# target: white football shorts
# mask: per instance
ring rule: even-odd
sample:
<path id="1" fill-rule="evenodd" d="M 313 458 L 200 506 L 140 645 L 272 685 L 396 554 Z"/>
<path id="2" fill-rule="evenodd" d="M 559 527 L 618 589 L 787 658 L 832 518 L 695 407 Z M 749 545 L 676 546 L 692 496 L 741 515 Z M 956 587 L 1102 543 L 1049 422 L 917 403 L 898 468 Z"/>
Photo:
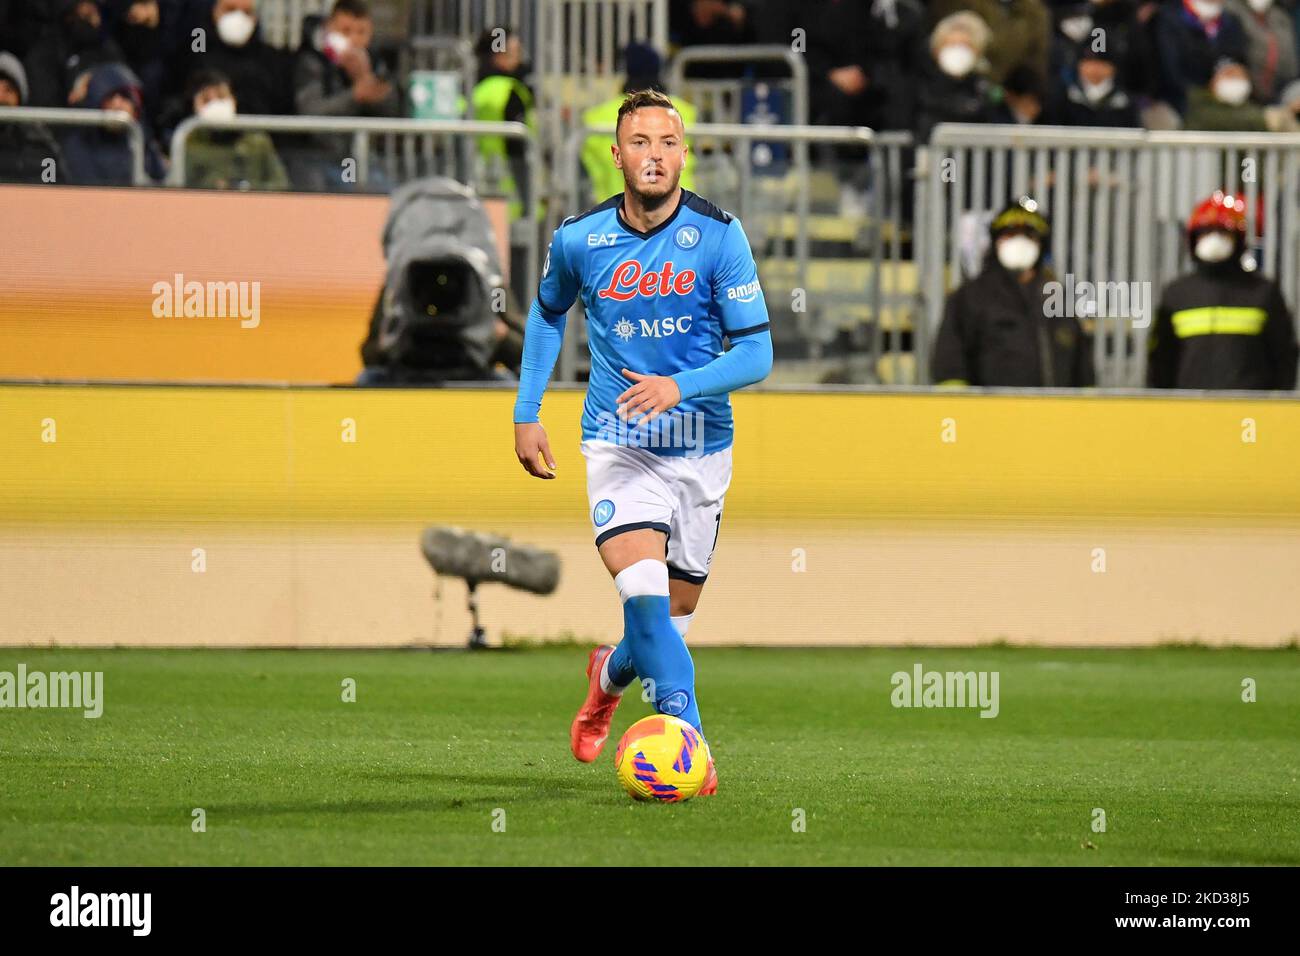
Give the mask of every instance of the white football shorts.
<path id="1" fill-rule="evenodd" d="M 696 457 L 661 456 L 642 448 L 598 440 L 583 440 L 581 447 L 587 462 L 589 509 L 597 546 L 623 532 L 650 527 L 668 534 L 666 560 L 670 577 L 701 584 L 706 580 L 717 541 L 724 501 L 732 475 L 732 448 Z"/>

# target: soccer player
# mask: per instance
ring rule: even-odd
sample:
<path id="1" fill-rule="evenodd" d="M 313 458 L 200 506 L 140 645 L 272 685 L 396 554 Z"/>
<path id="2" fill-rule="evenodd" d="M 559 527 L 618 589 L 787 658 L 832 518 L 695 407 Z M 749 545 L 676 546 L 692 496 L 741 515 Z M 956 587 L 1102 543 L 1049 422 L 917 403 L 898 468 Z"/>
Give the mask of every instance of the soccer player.
<path id="1" fill-rule="evenodd" d="M 623 602 L 623 641 L 594 649 L 587 664 L 588 694 L 570 729 L 574 757 L 587 763 L 599 756 L 623 690 L 639 677 L 660 713 L 678 716 L 703 733 L 694 684 L 694 666 L 684 639 L 708 574 L 731 475 L 732 416 L 728 393 L 766 378 L 773 360 L 769 321 L 752 254 L 739 220 L 679 185 L 686 154 L 683 123 L 668 96 L 653 90 L 630 91 L 618 112 L 612 161 L 623 174 L 624 190 L 582 214 L 565 219 L 555 233 L 527 322 L 520 384 L 514 412 L 516 457 L 535 478 L 554 479 L 555 462 L 539 414 L 543 392 L 560 350 L 568 308 L 580 294 L 586 311 L 592 365 L 582 418 L 582 451 L 587 463 L 588 494 L 595 544 Z M 711 760 L 701 795 L 717 793 L 717 772 Z"/>

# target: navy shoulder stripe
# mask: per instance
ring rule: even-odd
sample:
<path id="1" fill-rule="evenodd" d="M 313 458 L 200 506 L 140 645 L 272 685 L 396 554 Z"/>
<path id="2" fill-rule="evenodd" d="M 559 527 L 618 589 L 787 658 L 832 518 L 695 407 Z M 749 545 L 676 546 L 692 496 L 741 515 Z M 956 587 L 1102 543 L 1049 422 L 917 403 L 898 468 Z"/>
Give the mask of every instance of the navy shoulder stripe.
<path id="1" fill-rule="evenodd" d="M 727 224 L 731 222 L 735 217 L 727 211 L 721 209 L 706 199 L 688 190 L 683 190 L 685 197 L 685 203 L 688 208 L 697 213 Z"/>
<path id="2" fill-rule="evenodd" d="M 609 209 L 617 206 L 623 197 L 623 193 L 618 193 L 606 200 L 582 213 L 568 217 L 561 222 L 561 227 L 565 226 L 571 223 L 579 221 L 595 213 Z"/>

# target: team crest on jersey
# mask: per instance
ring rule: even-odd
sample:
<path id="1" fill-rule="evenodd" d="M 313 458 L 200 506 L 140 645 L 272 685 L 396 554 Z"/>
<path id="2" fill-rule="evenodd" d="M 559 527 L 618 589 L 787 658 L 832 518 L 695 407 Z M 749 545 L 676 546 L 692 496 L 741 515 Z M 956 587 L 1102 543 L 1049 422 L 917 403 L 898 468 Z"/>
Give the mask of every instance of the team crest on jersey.
<path id="1" fill-rule="evenodd" d="M 680 248 L 688 250 L 694 247 L 699 243 L 701 236 L 700 230 L 696 226 L 686 225 L 679 228 L 676 232 L 674 239 L 675 244 Z"/>

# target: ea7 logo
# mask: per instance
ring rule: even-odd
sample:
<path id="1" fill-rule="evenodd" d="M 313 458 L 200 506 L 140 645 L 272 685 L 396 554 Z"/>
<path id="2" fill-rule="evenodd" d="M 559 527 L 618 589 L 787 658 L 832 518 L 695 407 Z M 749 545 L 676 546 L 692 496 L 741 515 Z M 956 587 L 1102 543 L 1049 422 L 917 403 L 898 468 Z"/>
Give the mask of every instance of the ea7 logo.
<path id="1" fill-rule="evenodd" d="M 587 243 L 589 247 L 596 246 L 609 246 L 614 245 L 618 238 L 618 233 L 611 233 L 607 234 L 588 234 L 587 239 Z"/>
<path id="2" fill-rule="evenodd" d="M 727 299 L 742 302 L 751 302 L 760 294 L 761 290 L 759 281 L 757 279 L 747 284 L 728 288 L 726 294 Z"/>

